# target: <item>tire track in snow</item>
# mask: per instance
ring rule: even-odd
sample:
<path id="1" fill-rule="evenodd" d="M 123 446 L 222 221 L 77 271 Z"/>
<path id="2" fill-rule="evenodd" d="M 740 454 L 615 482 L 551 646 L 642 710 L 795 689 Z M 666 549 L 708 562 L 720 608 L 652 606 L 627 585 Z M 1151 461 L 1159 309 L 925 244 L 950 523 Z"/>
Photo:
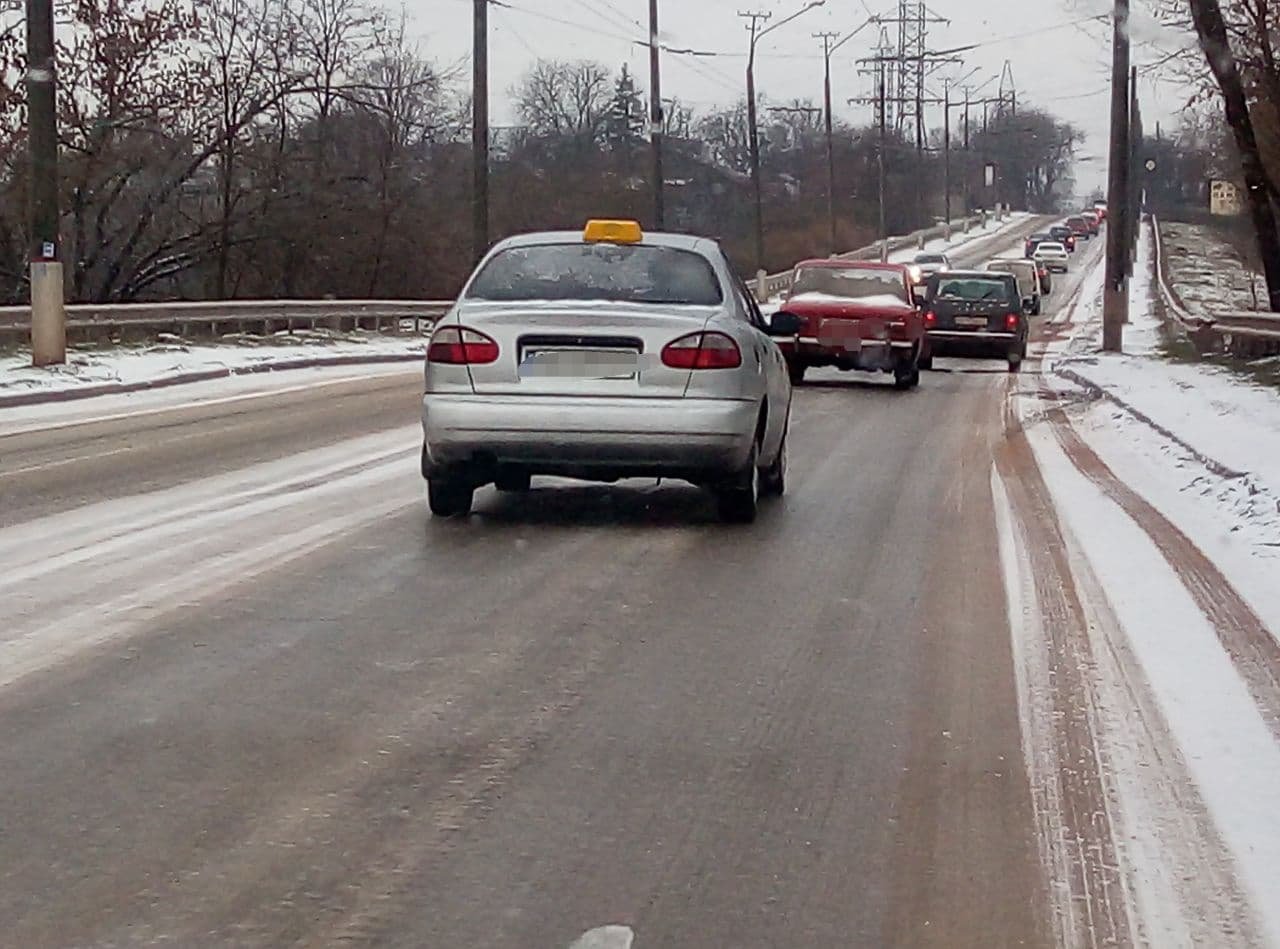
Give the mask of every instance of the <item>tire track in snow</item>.
<path id="1" fill-rule="evenodd" d="M 1042 859 L 1049 876 L 1058 945 L 1076 947 L 1135 945 L 1137 932 L 1128 910 L 1130 900 L 1119 862 L 1105 775 L 1108 769 L 1101 742 L 1094 656 L 1083 605 L 1073 578 L 1066 545 L 1049 493 L 1022 428 L 1013 418 L 1007 436 L 996 455 L 996 466 L 1021 536 L 1039 622 L 1032 624 L 1032 631 L 1045 637 L 1037 646 L 1045 651 L 1044 711 L 1050 719 L 1039 737 L 1050 746 L 1028 748 L 1028 759 L 1037 811 Z"/>

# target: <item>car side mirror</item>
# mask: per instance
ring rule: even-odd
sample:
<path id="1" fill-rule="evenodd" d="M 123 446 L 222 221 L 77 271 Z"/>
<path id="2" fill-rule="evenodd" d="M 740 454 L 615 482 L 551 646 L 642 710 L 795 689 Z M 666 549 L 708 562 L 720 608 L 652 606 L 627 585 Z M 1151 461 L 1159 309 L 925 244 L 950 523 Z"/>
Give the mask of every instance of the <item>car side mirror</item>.
<path id="1" fill-rule="evenodd" d="M 784 312 L 775 312 L 770 319 L 768 331 L 770 336 L 788 337 L 797 335 L 802 328 L 803 322 L 801 318 L 795 314 Z"/>

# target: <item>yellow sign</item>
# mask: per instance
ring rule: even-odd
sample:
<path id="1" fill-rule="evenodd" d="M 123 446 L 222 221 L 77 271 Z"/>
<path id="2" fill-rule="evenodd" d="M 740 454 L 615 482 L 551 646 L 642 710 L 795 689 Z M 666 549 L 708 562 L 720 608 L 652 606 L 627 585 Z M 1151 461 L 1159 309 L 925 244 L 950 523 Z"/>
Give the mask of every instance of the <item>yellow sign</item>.
<path id="1" fill-rule="evenodd" d="M 635 221 L 613 220 L 591 220 L 586 225 L 584 232 L 584 241 L 590 243 L 634 244 L 643 241 L 643 233 L 639 223 Z"/>

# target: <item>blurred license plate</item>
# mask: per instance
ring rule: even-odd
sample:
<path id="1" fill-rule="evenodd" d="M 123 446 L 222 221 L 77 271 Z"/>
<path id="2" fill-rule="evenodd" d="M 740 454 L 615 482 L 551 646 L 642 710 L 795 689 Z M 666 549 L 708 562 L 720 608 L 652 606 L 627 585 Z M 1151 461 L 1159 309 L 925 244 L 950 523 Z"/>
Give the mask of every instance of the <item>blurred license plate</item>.
<path id="1" fill-rule="evenodd" d="M 520 376 L 526 378 L 632 379 L 636 377 L 639 367 L 639 353 L 633 350 L 605 349 L 526 349 L 520 365 Z"/>
<path id="2" fill-rule="evenodd" d="M 958 326 L 971 327 L 986 327 L 988 323 L 988 317 L 956 317 L 955 322 Z"/>
<path id="3" fill-rule="evenodd" d="M 862 346 L 861 330 L 858 324 L 850 321 L 832 320 L 823 322 L 818 335 L 819 342 L 825 346 L 843 349 L 850 352 L 858 352 Z"/>

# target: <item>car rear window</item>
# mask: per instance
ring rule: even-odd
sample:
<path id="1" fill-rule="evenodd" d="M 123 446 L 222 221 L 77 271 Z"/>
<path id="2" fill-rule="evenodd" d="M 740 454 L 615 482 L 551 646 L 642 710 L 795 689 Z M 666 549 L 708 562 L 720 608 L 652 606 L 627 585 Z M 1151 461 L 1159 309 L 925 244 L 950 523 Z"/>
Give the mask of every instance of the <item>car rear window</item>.
<path id="1" fill-rule="evenodd" d="M 566 243 L 511 248 L 498 253 L 482 267 L 465 294 L 468 299 L 499 301 L 601 301 L 652 304 L 713 306 L 723 302 L 723 293 L 718 277 L 709 262 L 700 255 L 675 248 L 655 246 Z"/>
<path id="2" fill-rule="evenodd" d="M 920 254 L 915 257 L 914 263 L 945 263 L 945 257 L 939 254 Z"/>
<path id="3" fill-rule="evenodd" d="M 896 270 L 850 267 L 800 267 L 795 274 L 791 293 L 793 297 L 804 294 L 822 294 L 854 299 L 867 299 L 886 296 L 902 302 L 910 302 L 902 273 Z"/>
<path id="4" fill-rule="evenodd" d="M 1006 301 L 1010 300 L 1009 282 L 1003 279 L 974 277 L 947 278 L 939 281 L 935 297 L 937 300 L 969 302 L 990 301 Z"/>

